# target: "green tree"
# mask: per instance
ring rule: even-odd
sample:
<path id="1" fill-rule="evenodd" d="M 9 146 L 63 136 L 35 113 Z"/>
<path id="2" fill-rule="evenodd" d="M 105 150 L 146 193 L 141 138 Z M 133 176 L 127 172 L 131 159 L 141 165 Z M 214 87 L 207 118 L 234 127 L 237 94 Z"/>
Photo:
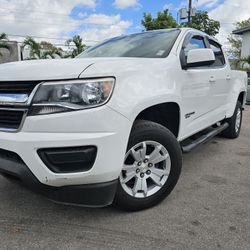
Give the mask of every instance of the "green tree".
<path id="1" fill-rule="evenodd" d="M 8 38 L 6 34 L 5 33 L 1 33 L 0 36 L 0 50 L 1 48 L 6 49 L 10 51 L 10 46 L 5 42 L 8 41 Z M 0 56 L 2 56 L 2 55 L 0 51 Z"/>
<path id="2" fill-rule="evenodd" d="M 48 42 L 43 41 L 40 43 L 41 49 L 42 47 L 42 52 L 41 59 L 45 59 L 50 58 L 54 59 L 56 56 L 56 55 L 60 57 L 62 57 L 63 50 L 60 48 L 58 48 L 52 44 Z"/>
<path id="3" fill-rule="evenodd" d="M 29 47 L 30 51 L 30 58 L 28 59 L 40 59 L 41 57 L 41 47 L 40 43 L 36 42 L 32 37 L 27 37 L 24 41 L 22 45 L 22 48 Z"/>
<path id="4" fill-rule="evenodd" d="M 186 24 L 188 26 L 204 32 L 212 36 L 214 36 L 219 33 L 220 27 L 220 22 L 209 18 L 208 12 L 204 11 L 198 11 L 192 18 L 191 22 Z"/>
<path id="5" fill-rule="evenodd" d="M 155 18 L 154 19 L 150 13 L 144 13 L 143 19 L 141 22 L 147 31 L 151 30 L 162 29 L 181 27 L 186 27 L 188 26 L 202 31 L 212 36 L 214 36 L 218 33 L 220 28 L 220 24 L 219 22 L 209 18 L 208 13 L 208 12 L 201 11 L 197 12 L 190 23 L 184 23 L 179 25 L 169 12 L 168 8 L 166 10 L 157 13 L 157 17 Z"/>
<path id="6" fill-rule="evenodd" d="M 250 64 L 250 55 L 241 59 L 242 63 L 242 66 L 245 67 L 245 65 L 249 66 Z"/>
<path id="7" fill-rule="evenodd" d="M 157 13 L 157 17 L 155 18 L 154 19 L 150 13 L 144 13 L 143 19 L 141 22 L 141 24 L 145 27 L 146 31 L 161 29 L 174 28 L 178 27 L 178 25 L 177 23 L 170 13 L 168 9 L 165 10 Z"/>
<path id="8" fill-rule="evenodd" d="M 0 35 L 0 39 L 1 41 L 4 40 L 8 40 L 8 38 L 6 34 L 5 33 L 1 33 Z"/>
<path id="9" fill-rule="evenodd" d="M 240 59 L 241 55 L 242 42 L 242 38 L 238 35 L 236 35 L 232 34 L 228 36 L 228 41 L 230 44 L 230 46 L 229 53 L 235 57 L 236 58 L 236 62 Z M 235 27 L 236 31 L 238 29 L 244 28 L 250 26 L 250 18 L 246 20 L 244 20 L 240 22 L 235 23 Z"/>
<path id="10" fill-rule="evenodd" d="M 75 57 L 81 53 L 86 49 L 86 45 L 83 43 L 83 39 L 78 35 L 74 36 L 72 39 L 68 39 L 66 42 L 66 45 L 70 47 L 72 44 L 74 47 L 71 53 L 70 57 L 74 58 Z"/>
<path id="11" fill-rule="evenodd" d="M 237 59 L 236 59 L 234 63 L 237 69 L 245 71 L 250 72 L 250 54 L 249 56 Z"/>
<path id="12" fill-rule="evenodd" d="M 27 37 L 24 41 L 22 47 L 23 48 L 27 46 L 30 48 L 30 58 L 28 59 L 47 59 L 52 58 L 53 60 L 56 56 L 57 55 L 61 57 L 62 55 L 62 49 L 58 48 L 52 44 L 48 42 L 44 41 L 40 42 L 40 43 L 35 41 L 33 38 L 29 37 Z"/>

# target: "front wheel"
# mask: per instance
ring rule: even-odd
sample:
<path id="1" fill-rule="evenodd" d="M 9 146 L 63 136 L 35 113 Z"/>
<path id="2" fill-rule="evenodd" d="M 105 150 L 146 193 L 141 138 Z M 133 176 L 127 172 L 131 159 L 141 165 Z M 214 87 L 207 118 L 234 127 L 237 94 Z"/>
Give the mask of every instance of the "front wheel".
<path id="1" fill-rule="evenodd" d="M 182 163 L 182 155 L 180 146 L 175 137 L 169 130 L 159 124 L 148 121 L 143 121 L 141 120 L 136 122 L 132 130 L 129 141 L 123 167 L 119 179 L 118 187 L 114 202 L 115 205 L 124 210 L 133 211 L 145 209 L 154 206 L 168 196 L 175 186 L 180 176 Z"/>

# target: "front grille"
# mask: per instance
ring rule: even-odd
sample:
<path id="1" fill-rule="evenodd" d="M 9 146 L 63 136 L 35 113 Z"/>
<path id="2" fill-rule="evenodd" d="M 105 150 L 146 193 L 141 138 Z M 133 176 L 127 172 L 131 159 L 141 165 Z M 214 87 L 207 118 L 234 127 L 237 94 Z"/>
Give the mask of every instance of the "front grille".
<path id="1" fill-rule="evenodd" d="M 25 111 L 7 110 L 0 110 L 0 130 L 2 129 L 13 130 L 17 130 L 20 126 L 23 118 L 24 112 Z"/>
<path id="2" fill-rule="evenodd" d="M 24 95 L 24 101 L 25 99 L 25 95 L 29 96 L 34 89 L 41 81 L 0 81 L 0 94 L 1 98 L 0 115 L 0 131 L 15 131 L 19 129 L 21 125 L 25 112 L 27 112 L 27 108 L 26 103 L 21 101 L 16 101 L 22 99 L 22 95 Z M 15 106 L 21 103 L 23 105 L 23 109 L 19 109 Z M 11 101 L 8 101 L 8 97 L 9 99 Z M 11 100 L 14 99 L 14 101 Z"/>
<path id="3" fill-rule="evenodd" d="M 0 94 L 30 94 L 32 91 L 41 81 L 20 81 L 16 82 L 12 81 L 0 81 Z"/>

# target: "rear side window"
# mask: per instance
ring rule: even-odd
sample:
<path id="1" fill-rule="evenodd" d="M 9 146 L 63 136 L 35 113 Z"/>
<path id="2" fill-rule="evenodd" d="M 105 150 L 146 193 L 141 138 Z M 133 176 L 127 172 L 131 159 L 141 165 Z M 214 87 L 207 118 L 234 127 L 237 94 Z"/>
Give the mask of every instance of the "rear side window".
<path id="1" fill-rule="evenodd" d="M 215 55 L 215 62 L 210 66 L 215 67 L 220 67 L 224 65 L 225 65 L 225 59 L 221 46 L 217 43 L 215 41 L 209 40 L 209 42 L 210 46 L 213 51 Z"/>

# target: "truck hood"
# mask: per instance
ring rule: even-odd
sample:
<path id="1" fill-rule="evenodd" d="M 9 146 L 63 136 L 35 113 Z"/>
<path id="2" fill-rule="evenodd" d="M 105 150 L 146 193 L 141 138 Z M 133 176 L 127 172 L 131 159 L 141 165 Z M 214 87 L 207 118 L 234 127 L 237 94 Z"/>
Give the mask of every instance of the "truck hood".
<path id="1" fill-rule="evenodd" d="M 8 63 L 0 65 L 0 81 L 4 81 L 41 80 L 49 80 L 70 79 L 74 79 L 84 75 L 84 71 L 89 68 L 95 64 L 94 71 L 93 73 L 97 75 L 102 74 L 105 68 L 108 68 L 110 73 L 117 73 L 120 71 L 125 71 L 127 67 L 131 68 L 131 66 L 136 65 L 144 65 L 152 63 L 152 59 L 136 58 L 81 58 L 77 59 L 64 59 L 42 60 L 34 60 Z"/>
<path id="2" fill-rule="evenodd" d="M 8 63 L 0 65 L 0 81 L 11 81 L 34 80 L 48 80 L 67 79 L 71 79 L 78 78 L 81 73 L 92 64 L 93 64 L 93 60 L 69 59 L 57 59 L 53 60 L 34 60 Z"/>

